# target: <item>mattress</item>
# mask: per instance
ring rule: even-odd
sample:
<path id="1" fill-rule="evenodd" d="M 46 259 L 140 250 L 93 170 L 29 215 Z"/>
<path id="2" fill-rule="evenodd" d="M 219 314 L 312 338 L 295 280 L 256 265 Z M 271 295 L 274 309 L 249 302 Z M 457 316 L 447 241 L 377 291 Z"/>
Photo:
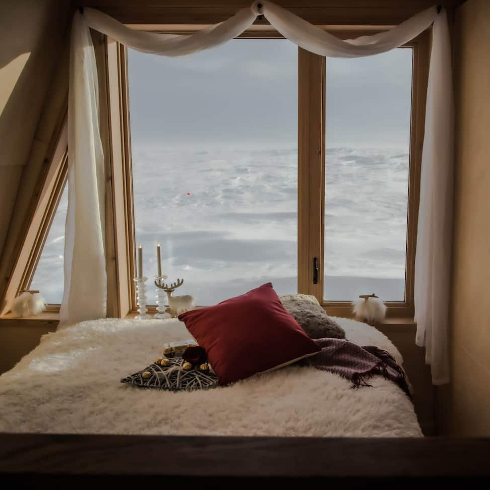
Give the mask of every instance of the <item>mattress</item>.
<path id="1" fill-rule="evenodd" d="M 352 388 L 351 382 L 335 374 L 308 367 L 290 366 L 241 381 L 230 386 L 201 391 L 175 393 L 143 389 L 120 383 L 120 379 L 142 369 L 160 355 L 165 342 L 185 340 L 191 338 L 184 325 L 176 319 L 139 321 L 135 320 L 104 319 L 82 323 L 42 337 L 40 345 L 24 358 L 11 370 L 0 377 L 0 432 L 50 433 L 255 436 L 376 437 L 421 437 L 422 433 L 411 401 L 396 384 L 378 375 L 370 380 L 371 387 Z M 403 358 L 386 336 L 371 326 L 350 320 L 337 318 L 338 323 L 344 328 L 348 339 L 360 345 L 376 345 L 389 351 L 401 365 Z"/>

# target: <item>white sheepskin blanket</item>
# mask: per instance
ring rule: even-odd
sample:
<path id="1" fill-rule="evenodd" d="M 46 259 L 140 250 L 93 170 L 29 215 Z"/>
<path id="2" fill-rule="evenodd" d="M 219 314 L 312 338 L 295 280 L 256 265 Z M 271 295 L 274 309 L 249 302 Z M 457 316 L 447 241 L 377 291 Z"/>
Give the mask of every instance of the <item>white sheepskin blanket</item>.
<path id="1" fill-rule="evenodd" d="M 398 386 L 380 376 L 371 379 L 372 387 L 351 388 L 351 382 L 337 375 L 307 367 L 291 366 L 239 382 L 231 386 L 202 391 L 176 393 L 141 389 L 120 383 L 120 379 L 144 368 L 160 355 L 164 342 L 190 339 L 184 324 L 176 320 L 150 320 L 146 321 L 106 319 L 81 323 L 43 337 L 40 345 L 11 370 L 0 377 L 0 432 L 192 435 L 254 436 L 283 436 L 418 437 L 422 435 L 411 401 Z M 401 363 L 401 355 L 385 335 L 365 324 L 345 319 L 336 319 L 346 331 L 347 338 L 361 345 L 376 345 L 389 351 Z"/>

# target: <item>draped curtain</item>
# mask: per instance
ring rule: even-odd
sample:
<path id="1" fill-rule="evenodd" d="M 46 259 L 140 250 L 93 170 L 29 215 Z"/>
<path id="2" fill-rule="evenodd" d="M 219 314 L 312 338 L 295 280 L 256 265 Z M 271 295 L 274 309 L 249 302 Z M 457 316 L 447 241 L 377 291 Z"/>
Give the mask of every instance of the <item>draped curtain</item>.
<path id="1" fill-rule="evenodd" d="M 102 12 L 88 8 L 75 14 L 71 34 L 70 88 L 68 117 L 69 131 L 69 197 L 65 249 L 65 288 L 61 312 L 60 328 L 85 320 L 106 317 L 106 281 L 104 243 L 104 165 L 98 118 L 98 92 L 95 56 L 90 34 L 90 27 L 129 47 L 143 52 L 172 57 L 187 55 L 218 46 L 236 37 L 252 25 L 257 15 L 262 14 L 279 33 L 302 48 L 322 56 L 352 58 L 375 55 L 394 49 L 408 42 L 433 25 L 432 45 L 428 87 L 425 135 L 423 150 L 415 275 L 415 313 L 417 324 L 416 344 L 426 347 L 426 361 L 432 364 L 433 384 L 447 383 L 449 379 L 447 340 L 451 230 L 453 116 L 450 42 L 446 11 L 435 6 L 423 11 L 388 32 L 346 40 L 341 40 L 269 1 L 256 1 L 250 8 L 243 9 L 230 19 L 191 35 L 170 35 L 138 31 L 128 28 Z"/>

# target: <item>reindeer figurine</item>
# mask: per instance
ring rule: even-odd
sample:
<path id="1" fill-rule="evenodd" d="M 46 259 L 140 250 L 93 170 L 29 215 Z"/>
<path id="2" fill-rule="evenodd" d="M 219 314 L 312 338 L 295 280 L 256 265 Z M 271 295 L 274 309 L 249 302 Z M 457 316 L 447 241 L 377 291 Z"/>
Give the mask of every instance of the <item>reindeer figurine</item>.
<path id="1" fill-rule="evenodd" d="M 170 286 L 167 285 L 160 280 L 155 280 L 155 285 L 156 287 L 164 290 L 167 294 L 169 306 L 165 311 L 165 313 L 169 313 L 173 319 L 181 313 L 188 310 L 194 309 L 194 297 L 190 295 L 173 296 L 173 291 L 179 287 L 184 283 L 184 279 L 177 279 L 176 283 L 171 283 Z"/>

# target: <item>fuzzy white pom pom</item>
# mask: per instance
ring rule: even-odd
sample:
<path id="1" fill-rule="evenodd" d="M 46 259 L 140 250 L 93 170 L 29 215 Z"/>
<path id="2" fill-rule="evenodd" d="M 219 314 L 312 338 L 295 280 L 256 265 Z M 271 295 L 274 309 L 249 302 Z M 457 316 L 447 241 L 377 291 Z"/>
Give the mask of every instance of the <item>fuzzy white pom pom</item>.
<path id="1" fill-rule="evenodd" d="M 24 292 L 13 300 L 11 310 L 16 316 L 25 317 L 36 315 L 40 313 L 45 310 L 45 301 L 43 297 L 38 293 L 32 294 L 29 292 Z"/>
<path id="2" fill-rule="evenodd" d="M 353 302 L 353 311 L 357 319 L 370 324 L 374 324 L 382 322 L 385 317 L 386 313 L 386 307 L 384 303 L 379 298 L 374 296 L 360 298 Z"/>

